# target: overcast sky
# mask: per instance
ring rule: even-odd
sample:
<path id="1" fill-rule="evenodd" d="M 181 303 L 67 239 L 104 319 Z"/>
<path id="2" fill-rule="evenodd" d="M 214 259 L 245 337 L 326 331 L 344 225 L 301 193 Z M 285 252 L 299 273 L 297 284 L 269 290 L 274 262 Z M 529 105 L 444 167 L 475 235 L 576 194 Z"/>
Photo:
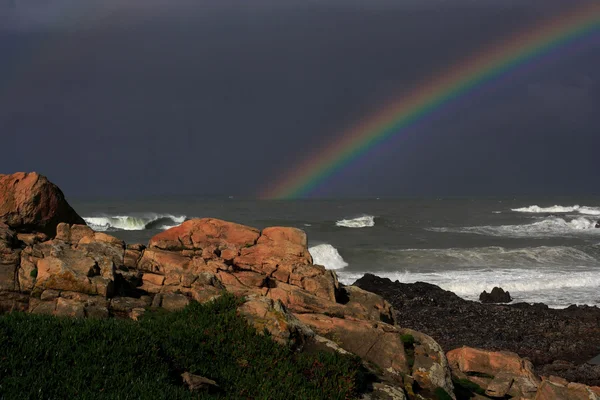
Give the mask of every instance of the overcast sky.
<path id="1" fill-rule="evenodd" d="M 569 12 L 587 1 L 563 0 L 183 0 L 0 0 L 0 173 L 35 170 L 48 176 L 71 197 L 109 197 L 181 194 L 252 196 L 365 118 L 469 56 L 489 48 L 518 31 L 534 28 L 540 21 Z M 551 58 L 464 99 L 361 158 L 323 184 L 315 195 L 333 197 L 429 195 L 600 194 L 600 31 L 559 51 Z"/>

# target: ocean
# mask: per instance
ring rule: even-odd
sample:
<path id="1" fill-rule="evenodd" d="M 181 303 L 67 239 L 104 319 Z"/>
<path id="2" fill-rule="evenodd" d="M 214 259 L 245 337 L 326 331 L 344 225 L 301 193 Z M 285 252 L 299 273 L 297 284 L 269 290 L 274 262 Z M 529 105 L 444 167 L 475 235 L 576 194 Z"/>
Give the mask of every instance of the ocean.
<path id="1" fill-rule="evenodd" d="M 261 201 L 230 198 L 210 199 L 180 197 L 158 199 L 118 201 L 70 201 L 77 211 L 94 230 L 105 231 L 130 243 L 146 243 L 154 234 L 192 218 L 213 217 L 261 228 L 269 226 L 292 226 L 305 230 L 308 236 L 310 251 L 316 263 L 336 271 L 341 282 L 350 284 L 367 272 L 406 283 L 422 281 L 438 285 L 466 299 L 476 300 L 481 292 L 499 286 L 509 291 L 516 302 L 542 302 L 556 309 L 575 304 L 600 305 L 600 230 L 594 227 L 600 217 L 600 198 L 552 199 L 513 198 L 507 199 L 492 198 L 478 199 L 472 198 L 333 200 Z"/>

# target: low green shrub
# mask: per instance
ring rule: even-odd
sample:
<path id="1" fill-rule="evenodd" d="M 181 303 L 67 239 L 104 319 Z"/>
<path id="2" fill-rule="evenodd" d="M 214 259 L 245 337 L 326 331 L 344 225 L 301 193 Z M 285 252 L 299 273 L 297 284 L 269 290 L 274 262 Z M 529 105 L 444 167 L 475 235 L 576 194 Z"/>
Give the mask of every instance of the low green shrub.
<path id="1" fill-rule="evenodd" d="M 229 295 L 225 295 L 206 305 L 192 303 L 182 311 L 167 314 L 151 313 L 139 322 L 113 319 L 103 320 L 62 318 L 15 313 L 0 317 L 0 399 L 58 399 L 66 398 L 89 399 L 189 399 L 193 398 L 262 399 L 343 399 L 355 396 L 362 390 L 365 377 L 359 358 L 321 352 L 310 354 L 295 352 L 290 348 L 276 344 L 268 336 L 260 335 L 236 314 L 237 300 Z M 184 370 L 215 380 L 221 389 L 215 393 L 192 393 L 184 386 L 180 375 Z"/>
<path id="2" fill-rule="evenodd" d="M 400 335 L 401 342 L 403 342 L 405 346 L 414 346 L 415 340 L 414 336 L 410 334 L 404 334 Z"/>
<path id="3" fill-rule="evenodd" d="M 452 400 L 452 397 L 448 394 L 446 390 L 441 387 L 437 387 L 434 392 L 435 396 L 437 400 Z"/>

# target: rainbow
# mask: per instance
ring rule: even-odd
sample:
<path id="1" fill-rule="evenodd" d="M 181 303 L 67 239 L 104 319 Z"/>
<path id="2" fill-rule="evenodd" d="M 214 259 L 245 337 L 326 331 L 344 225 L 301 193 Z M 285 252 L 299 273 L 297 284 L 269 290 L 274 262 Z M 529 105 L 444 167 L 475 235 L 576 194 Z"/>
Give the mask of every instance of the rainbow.
<path id="1" fill-rule="evenodd" d="M 315 190 L 319 185 L 358 158 L 368 152 L 387 139 L 400 135 L 413 125 L 496 78 L 524 66 L 556 49 L 564 47 L 573 42 L 597 32 L 600 27 L 600 3 L 596 2 L 577 9 L 570 13 L 545 22 L 535 28 L 515 35 L 501 44 L 456 64 L 444 73 L 422 85 L 417 86 L 416 90 L 402 97 L 340 136 L 333 142 L 307 159 L 276 182 L 259 193 L 259 197 L 266 199 L 289 199 L 305 197 Z"/>

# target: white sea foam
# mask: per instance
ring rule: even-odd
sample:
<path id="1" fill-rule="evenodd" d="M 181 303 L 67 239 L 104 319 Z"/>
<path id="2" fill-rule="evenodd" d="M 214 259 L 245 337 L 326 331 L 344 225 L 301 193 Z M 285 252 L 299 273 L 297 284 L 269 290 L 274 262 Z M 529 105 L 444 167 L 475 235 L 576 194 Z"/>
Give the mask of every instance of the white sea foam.
<path id="1" fill-rule="evenodd" d="M 512 209 L 511 210 L 515 212 L 532 213 L 569 213 L 576 212 L 580 214 L 589 215 L 600 215 L 600 208 L 598 207 L 581 206 L 577 205 L 569 206 L 563 206 L 557 205 L 549 207 L 540 207 L 536 205 Z"/>
<path id="2" fill-rule="evenodd" d="M 354 228 L 373 227 L 375 224 L 375 217 L 368 215 L 364 215 L 362 216 L 350 219 L 343 219 L 336 222 L 336 226 L 343 227 Z"/>
<path id="3" fill-rule="evenodd" d="M 427 228 L 431 231 L 443 232 L 466 233 L 502 237 L 513 237 L 517 238 L 532 237 L 538 238 L 553 237 L 591 235 L 600 235 L 600 229 L 595 229 L 596 221 L 584 217 L 580 217 L 570 220 L 556 217 L 552 217 L 529 224 L 517 225 L 484 226 L 462 227 L 445 227 Z"/>
<path id="4" fill-rule="evenodd" d="M 475 269 L 465 269 L 431 272 L 417 272 L 399 271 L 395 272 L 373 271 L 376 275 L 405 283 L 426 282 L 437 285 L 444 289 L 449 290 L 466 299 L 477 300 L 480 293 L 484 290 L 490 291 L 495 285 L 509 291 L 515 302 L 542 302 L 550 306 L 559 308 L 574 304 L 600 305 L 600 296 L 597 291 L 600 286 L 600 275 L 598 271 L 585 267 L 572 267 L 568 269 L 527 269 L 523 268 Z M 364 274 L 361 272 L 338 271 L 338 275 L 341 282 L 345 284 L 351 284 Z"/>
<path id="5" fill-rule="evenodd" d="M 314 264 L 324 266 L 328 269 L 336 270 L 345 268 L 348 265 L 339 253 L 336 248 L 329 244 L 320 244 L 309 248 L 309 251 L 313 259 Z"/>
<path id="6" fill-rule="evenodd" d="M 149 229 L 157 229 L 166 230 L 178 225 L 185 221 L 186 216 L 175 216 L 167 214 L 148 214 L 139 216 L 108 216 L 84 217 L 85 222 L 93 229 L 97 231 L 126 230 L 133 231 Z"/>

